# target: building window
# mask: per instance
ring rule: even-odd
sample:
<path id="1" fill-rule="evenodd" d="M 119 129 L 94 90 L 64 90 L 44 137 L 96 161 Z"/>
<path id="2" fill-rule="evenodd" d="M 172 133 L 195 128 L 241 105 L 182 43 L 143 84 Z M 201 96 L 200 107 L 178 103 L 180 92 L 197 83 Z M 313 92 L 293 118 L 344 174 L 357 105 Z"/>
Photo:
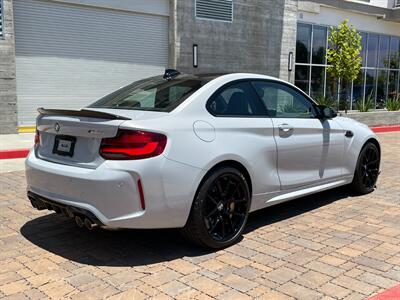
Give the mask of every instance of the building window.
<path id="1" fill-rule="evenodd" d="M 296 55 L 296 62 L 301 63 L 309 63 L 310 61 L 311 45 L 311 37 L 312 29 L 311 25 L 303 24 L 298 24 L 297 31 L 297 35 L 296 48 L 297 48 Z"/>
<path id="2" fill-rule="evenodd" d="M 232 22 L 233 18 L 233 0 L 195 0 L 195 17 L 205 19 L 215 20 L 219 21 Z"/>
<path id="3" fill-rule="evenodd" d="M 3 14 L 3 0 L 0 0 L 0 38 L 3 38 L 4 30 L 4 24 L 3 19 L 4 21 Z"/>
<path id="4" fill-rule="evenodd" d="M 362 39 L 362 69 L 357 79 L 351 83 L 341 82 L 341 91 L 334 90 L 334 81 L 327 72 L 326 51 L 328 43 L 329 28 L 326 26 L 302 23 L 298 23 L 297 31 L 295 79 L 295 85 L 314 98 L 321 96 L 330 98 L 341 103 L 348 100 L 347 109 L 356 109 L 355 104 L 356 103 L 367 98 L 371 98 L 377 109 L 384 108 L 385 101 L 389 98 L 398 97 L 400 93 L 400 37 L 391 36 L 380 34 L 364 32 L 360 32 Z M 345 109 L 341 104 L 340 109 Z"/>

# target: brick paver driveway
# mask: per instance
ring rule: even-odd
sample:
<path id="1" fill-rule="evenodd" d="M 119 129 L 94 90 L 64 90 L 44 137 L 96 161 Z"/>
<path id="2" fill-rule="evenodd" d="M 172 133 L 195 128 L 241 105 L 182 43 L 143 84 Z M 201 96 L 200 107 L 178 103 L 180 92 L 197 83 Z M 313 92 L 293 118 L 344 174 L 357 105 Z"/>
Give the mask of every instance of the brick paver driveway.
<path id="1" fill-rule="evenodd" d="M 252 214 L 242 242 L 225 250 L 216 252 L 205 252 L 183 241 L 175 230 L 142 231 L 135 230 L 90 232 L 78 228 L 69 220 L 57 215 L 32 209 L 25 197 L 24 172 L 0 174 L 0 297 L 8 296 L 19 299 L 30 298 L 95 298 L 136 299 L 149 298 L 208 299 L 212 298 L 231 299 L 261 298 L 266 299 L 342 299 L 362 299 L 400 283 L 400 133 L 380 134 L 383 147 L 383 171 L 376 191 L 370 195 L 359 197 L 352 196 L 343 188 L 304 198 Z"/>

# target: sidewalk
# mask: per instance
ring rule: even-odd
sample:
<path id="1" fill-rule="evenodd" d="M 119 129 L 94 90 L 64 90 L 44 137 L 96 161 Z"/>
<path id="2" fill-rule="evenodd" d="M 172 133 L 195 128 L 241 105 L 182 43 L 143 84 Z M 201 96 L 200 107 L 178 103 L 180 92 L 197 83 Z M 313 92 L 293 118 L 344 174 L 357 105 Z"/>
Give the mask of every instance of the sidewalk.
<path id="1" fill-rule="evenodd" d="M 0 135 L 0 150 L 7 150 L 24 149 L 33 147 L 35 133 L 21 133 L 19 134 L 14 134 Z"/>

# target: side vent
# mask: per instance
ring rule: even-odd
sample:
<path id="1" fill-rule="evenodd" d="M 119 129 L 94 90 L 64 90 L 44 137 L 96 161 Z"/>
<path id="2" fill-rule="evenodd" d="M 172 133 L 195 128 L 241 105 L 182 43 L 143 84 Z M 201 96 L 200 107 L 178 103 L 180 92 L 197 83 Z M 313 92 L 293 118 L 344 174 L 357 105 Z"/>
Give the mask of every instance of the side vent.
<path id="1" fill-rule="evenodd" d="M 233 18 L 233 0 L 195 0 L 195 17 L 200 18 L 228 22 L 232 22 Z"/>

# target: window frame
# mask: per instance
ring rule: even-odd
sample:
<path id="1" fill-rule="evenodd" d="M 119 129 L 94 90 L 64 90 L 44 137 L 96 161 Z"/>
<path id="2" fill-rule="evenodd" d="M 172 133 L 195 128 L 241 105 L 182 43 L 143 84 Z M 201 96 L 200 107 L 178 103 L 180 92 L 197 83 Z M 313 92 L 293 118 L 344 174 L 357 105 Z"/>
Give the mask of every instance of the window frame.
<path id="1" fill-rule="evenodd" d="M 268 113 L 268 109 L 263 101 L 258 94 L 256 89 L 253 85 L 252 82 L 259 81 L 269 83 L 273 83 L 275 84 L 284 86 L 293 91 L 296 92 L 302 96 L 307 101 L 311 104 L 313 117 L 311 118 L 298 118 L 300 117 L 292 118 L 290 119 L 300 119 L 304 120 L 309 119 L 319 119 L 318 114 L 317 103 L 307 94 L 304 91 L 297 87 L 282 81 L 275 80 L 269 79 L 263 79 L 257 78 L 259 79 L 251 80 L 251 84 L 253 87 L 258 97 L 264 106 L 266 110 L 268 115 L 270 118 L 279 119 L 286 118 L 284 117 L 280 117 L 272 116 Z"/>

